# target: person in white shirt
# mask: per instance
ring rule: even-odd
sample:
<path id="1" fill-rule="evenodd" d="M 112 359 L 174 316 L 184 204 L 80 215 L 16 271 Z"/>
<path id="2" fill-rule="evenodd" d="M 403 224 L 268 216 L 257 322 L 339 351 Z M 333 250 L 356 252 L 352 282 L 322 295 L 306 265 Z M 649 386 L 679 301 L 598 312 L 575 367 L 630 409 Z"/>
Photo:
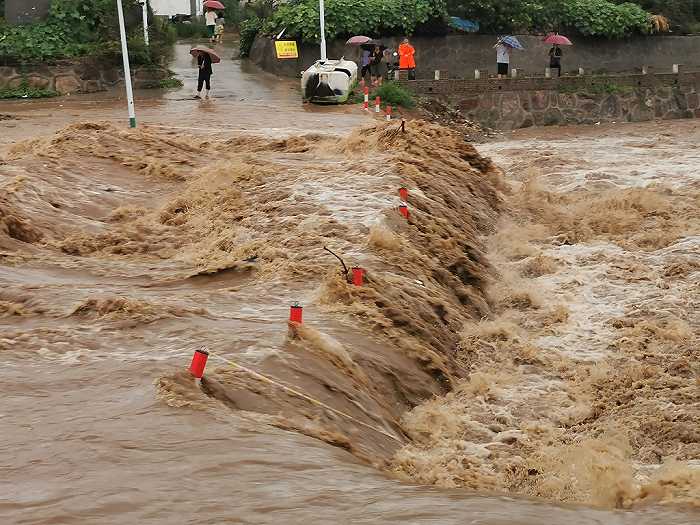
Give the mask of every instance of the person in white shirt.
<path id="1" fill-rule="evenodd" d="M 508 76 L 509 66 L 509 47 L 505 45 L 500 41 L 494 46 L 497 52 L 497 70 L 498 78 L 500 79 Z"/>
<path id="2" fill-rule="evenodd" d="M 205 14 L 205 20 L 207 28 L 210 41 L 214 42 L 215 36 L 216 22 L 218 15 L 215 10 L 207 10 Z"/>

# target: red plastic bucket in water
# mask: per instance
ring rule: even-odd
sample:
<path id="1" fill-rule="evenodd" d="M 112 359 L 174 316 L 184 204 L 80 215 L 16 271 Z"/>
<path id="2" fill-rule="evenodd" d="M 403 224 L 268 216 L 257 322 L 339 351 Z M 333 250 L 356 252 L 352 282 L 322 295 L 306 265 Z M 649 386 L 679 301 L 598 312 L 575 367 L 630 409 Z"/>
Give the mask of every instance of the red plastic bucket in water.
<path id="1" fill-rule="evenodd" d="M 402 215 L 407 219 L 409 218 L 409 212 L 408 207 L 404 204 L 403 204 L 399 206 L 399 210 Z"/>
<path id="2" fill-rule="evenodd" d="M 302 324 L 303 312 L 303 307 L 298 304 L 299 303 L 294 303 L 290 308 L 290 312 L 289 321 L 297 323 Z"/>
<path id="3" fill-rule="evenodd" d="M 195 378 L 201 379 L 203 375 L 208 358 L 209 354 L 206 350 L 200 349 L 195 351 L 192 360 L 191 365 L 189 369 Z"/>
<path id="4" fill-rule="evenodd" d="M 399 194 L 402 201 L 407 202 L 408 196 L 408 190 L 406 187 L 403 187 L 399 188 Z"/>
<path id="5" fill-rule="evenodd" d="M 365 270 L 362 268 L 358 267 L 354 267 L 352 268 L 353 276 L 353 282 L 354 286 L 359 287 L 363 286 L 363 278 Z"/>

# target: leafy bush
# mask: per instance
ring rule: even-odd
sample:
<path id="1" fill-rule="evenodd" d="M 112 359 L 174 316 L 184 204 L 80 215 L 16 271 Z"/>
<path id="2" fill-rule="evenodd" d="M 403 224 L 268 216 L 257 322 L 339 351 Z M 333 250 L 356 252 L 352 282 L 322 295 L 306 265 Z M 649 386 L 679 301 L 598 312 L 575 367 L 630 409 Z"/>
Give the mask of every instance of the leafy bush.
<path id="1" fill-rule="evenodd" d="M 26 80 L 19 86 L 15 88 L 0 89 L 0 99 L 27 98 L 45 98 L 58 96 L 57 92 L 53 90 L 40 88 L 30 87 Z"/>
<path id="2" fill-rule="evenodd" d="M 369 96 L 370 100 L 374 100 L 378 96 L 380 97 L 382 106 L 390 105 L 394 107 L 400 106 L 406 108 L 411 108 L 415 106 L 416 102 L 413 94 L 402 86 L 395 82 L 385 82 L 380 86 L 375 88 L 371 91 Z M 354 103 L 361 103 L 364 99 L 364 94 L 361 90 L 356 90 L 350 100 Z"/>
<path id="3" fill-rule="evenodd" d="M 651 23 L 650 14 L 645 11 L 638 5 L 631 3 L 614 4 L 608 0 L 551 0 L 547 7 L 540 12 L 539 26 L 544 27 L 548 26 L 553 29 L 560 27 L 573 29 L 580 34 L 588 36 L 601 36 L 611 38 L 621 38 L 634 33 L 651 33 Z"/>
<path id="4" fill-rule="evenodd" d="M 88 2 L 81 0 L 53 0 L 46 21 L 20 26 L 0 26 L 0 63 L 25 62 L 42 62 L 91 54 L 99 54 L 103 56 L 120 56 L 119 33 L 116 4 L 113 0 L 95 0 Z M 162 54 L 163 48 L 172 38 L 172 34 L 160 24 L 151 24 L 151 49 L 139 50 L 139 37 L 142 43 L 141 7 L 137 0 L 123 0 L 126 26 L 130 29 L 135 39 L 130 39 L 136 49 L 133 53 L 139 63 L 149 63 Z"/>
<path id="5" fill-rule="evenodd" d="M 627 1 L 607 0 L 513 0 L 506 2 L 499 0 L 448 0 L 448 8 L 450 14 L 480 21 L 484 30 L 504 33 L 531 30 L 555 30 L 568 31 L 588 36 L 597 36 L 611 38 L 620 38 L 635 33 L 649 33 L 651 29 L 650 14 L 636 4 Z"/>
<path id="6" fill-rule="evenodd" d="M 415 106 L 415 102 L 414 95 L 408 90 L 397 83 L 393 82 L 385 82 L 374 90 L 371 97 L 375 97 L 379 96 L 383 105 L 400 106 L 406 108 L 411 108 Z"/>
<path id="7" fill-rule="evenodd" d="M 261 29 L 263 24 L 262 20 L 256 17 L 252 17 L 240 23 L 240 56 L 243 57 L 249 56 L 255 37 Z"/>
<path id="8" fill-rule="evenodd" d="M 179 22 L 174 25 L 178 38 L 191 39 L 206 38 L 208 34 L 206 26 L 203 22 Z"/>
<path id="9" fill-rule="evenodd" d="M 173 76 L 164 79 L 159 82 L 159 87 L 163 89 L 168 89 L 179 88 L 183 86 L 183 82 L 179 79 Z"/>
<path id="10" fill-rule="evenodd" d="M 361 34 L 370 36 L 403 35 L 412 34 L 419 24 L 425 24 L 434 19 L 443 19 L 447 10 L 445 0 L 328 0 L 325 5 L 325 17 L 326 39 Z M 263 27 L 266 34 L 274 34 L 286 28 L 286 36 L 296 37 L 306 42 L 316 42 L 320 41 L 319 30 L 319 8 L 317 0 L 300 0 L 294 3 L 282 4 Z"/>

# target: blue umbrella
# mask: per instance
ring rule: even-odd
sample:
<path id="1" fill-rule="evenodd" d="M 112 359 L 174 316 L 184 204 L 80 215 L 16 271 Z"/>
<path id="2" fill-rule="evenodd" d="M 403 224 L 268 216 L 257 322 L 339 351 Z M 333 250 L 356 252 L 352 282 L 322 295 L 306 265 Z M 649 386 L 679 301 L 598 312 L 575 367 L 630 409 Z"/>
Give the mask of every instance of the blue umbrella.
<path id="1" fill-rule="evenodd" d="M 478 32 L 480 28 L 479 22 L 476 22 L 459 18 L 454 16 L 450 18 L 449 25 L 454 28 L 466 32 Z"/>
<path id="2" fill-rule="evenodd" d="M 523 50 L 525 49 L 516 37 L 508 35 L 500 38 L 499 41 L 503 44 L 514 49 L 519 50 Z"/>

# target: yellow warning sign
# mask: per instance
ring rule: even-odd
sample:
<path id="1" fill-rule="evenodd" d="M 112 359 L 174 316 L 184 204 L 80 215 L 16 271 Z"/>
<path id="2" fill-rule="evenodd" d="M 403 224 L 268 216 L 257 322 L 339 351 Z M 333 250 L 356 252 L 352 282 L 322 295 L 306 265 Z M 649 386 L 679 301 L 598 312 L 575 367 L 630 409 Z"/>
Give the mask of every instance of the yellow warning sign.
<path id="1" fill-rule="evenodd" d="M 298 58 L 298 52 L 297 45 L 296 41 L 275 41 L 276 54 L 278 59 L 294 59 Z"/>

